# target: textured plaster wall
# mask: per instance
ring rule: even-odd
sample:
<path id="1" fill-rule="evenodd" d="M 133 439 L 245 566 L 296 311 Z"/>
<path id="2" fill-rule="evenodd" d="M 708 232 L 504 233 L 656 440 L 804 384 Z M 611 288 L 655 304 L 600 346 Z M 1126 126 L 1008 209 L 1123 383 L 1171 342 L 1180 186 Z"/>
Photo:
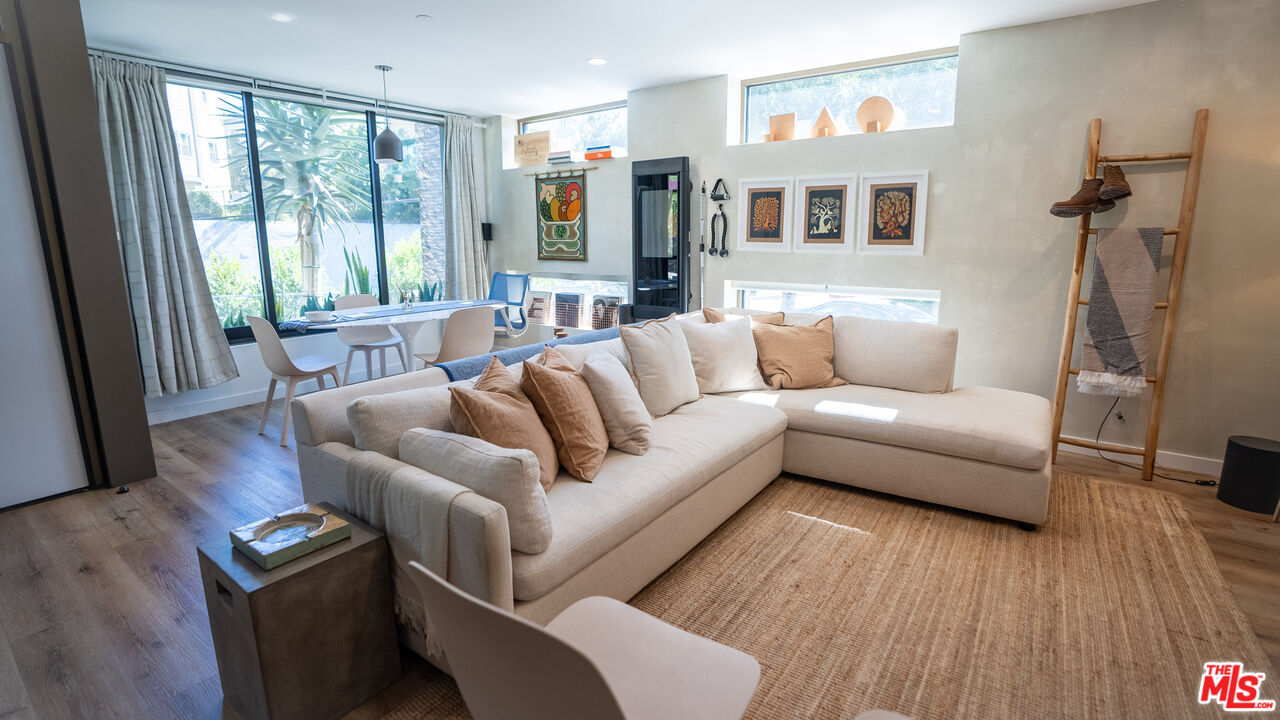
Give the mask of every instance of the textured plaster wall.
<path id="1" fill-rule="evenodd" d="M 696 184 L 724 176 L 736 198 L 727 207 L 734 236 L 737 181 L 746 178 L 929 169 L 930 191 L 924 257 L 891 257 L 734 253 L 727 259 L 707 260 L 706 304 L 722 304 L 726 279 L 940 290 L 942 323 L 961 330 L 956 383 L 1007 387 L 1052 398 L 1077 223 L 1050 217 L 1047 206 L 1078 188 L 1089 119 L 1103 118 L 1102 153 L 1175 152 L 1188 148 L 1194 109 L 1211 108 L 1202 182 L 1169 375 L 1160 450 L 1220 459 L 1228 434 L 1280 435 L 1280 109 L 1280 4 L 1270 0 L 1165 0 L 1132 8 L 962 36 L 955 126 L 945 128 L 751 145 L 726 144 L 737 139 L 739 80 L 722 76 L 630 93 L 629 146 L 632 160 L 688 154 Z M 629 161 L 605 161 L 589 175 L 589 263 L 535 262 L 533 184 L 522 170 L 502 170 L 501 122 L 491 121 L 486 132 L 490 217 L 495 224 L 494 266 L 544 272 L 629 274 Z M 1094 224 L 1175 225 L 1184 174 L 1149 165 L 1129 172 L 1135 195 Z M 1071 393 L 1064 432 L 1092 438 L 1111 400 Z M 1120 401 L 1127 422 L 1110 424 L 1102 439 L 1139 445 L 1144 437 L 1146 399 Z M 1166 281 L 1173 245 L 1169 238 L 1161 280 Z"/>

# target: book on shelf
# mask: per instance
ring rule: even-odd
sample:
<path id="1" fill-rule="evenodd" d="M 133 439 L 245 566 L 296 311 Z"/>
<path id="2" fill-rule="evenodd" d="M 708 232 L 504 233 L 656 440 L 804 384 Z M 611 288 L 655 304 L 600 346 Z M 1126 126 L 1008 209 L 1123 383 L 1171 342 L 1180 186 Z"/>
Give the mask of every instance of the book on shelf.
<path id="1" fill-rule="evenodd" d="M 609 144 L 587 148 L 584 156 L 586 160 L 608 159 L 612 157 L 612 148 Z"/>

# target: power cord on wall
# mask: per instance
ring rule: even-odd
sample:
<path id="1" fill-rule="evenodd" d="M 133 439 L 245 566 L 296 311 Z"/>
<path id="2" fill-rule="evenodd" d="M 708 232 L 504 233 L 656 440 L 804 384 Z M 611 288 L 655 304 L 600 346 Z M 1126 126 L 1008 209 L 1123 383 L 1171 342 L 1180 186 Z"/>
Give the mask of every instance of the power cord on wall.
<path id="1" fill-rule="evenodd" d="M 1190 480 L 1168 476 L 1160 473 L 1152 472 L 1157 477 L 1187 484 L 1202 486 L 1217 486 L 1219 481 L 1208 479 Z M 1112 416 L 1121 398 L 1117 397 L 1100 423 L 1095 438 L 1095 442 L 1100 442 L 1101 433 L 1106 423 Z M 1097 453 L 1100 458 L 1125 467 L 1137 470 L 1141 472 L 1142 468 L 1134 465 L 1107 457 L 1098 449 Z"/>

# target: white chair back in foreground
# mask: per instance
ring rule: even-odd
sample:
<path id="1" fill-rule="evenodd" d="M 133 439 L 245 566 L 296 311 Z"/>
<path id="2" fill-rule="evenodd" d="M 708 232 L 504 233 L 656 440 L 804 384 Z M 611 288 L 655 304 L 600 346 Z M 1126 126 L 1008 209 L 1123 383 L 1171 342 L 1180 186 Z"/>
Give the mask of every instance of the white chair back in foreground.
<path id="1" fill-rule="evenodd" d="M 597 718 L 602 720 L 692 718 L 708 720 L 741 718 L 755 692 L 760 672 L 758 662 L 743 652 L 677 629 L 625 603 L 602 597 L 588 597 L 571 605 L 544 628 L 462 592 L 416 562 L 411 562 L 412 575 L 423 596 L 425 607 L 467 706 L 477 720 L 519 717 L 528 720 L 571 718 Z"/>

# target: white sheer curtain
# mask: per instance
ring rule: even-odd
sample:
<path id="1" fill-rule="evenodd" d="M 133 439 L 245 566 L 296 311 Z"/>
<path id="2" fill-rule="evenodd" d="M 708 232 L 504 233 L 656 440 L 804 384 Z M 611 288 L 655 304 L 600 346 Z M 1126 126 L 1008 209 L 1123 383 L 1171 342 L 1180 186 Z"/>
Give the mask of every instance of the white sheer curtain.
<path id="1" fill-rule="evenodd" d="M 90 58 L 119 245 L 125 271 L 146 395 L 151 397 L 214 386 L 239 376 L 212 299 L 189 209 L 169 112 L 164 70 L 152 66 L 96 56 Z"/>
<path id="2" fill-rule="evenodd" d="M 476 178 L 473 135 L 474 121 L 471 117 L 448 115 L 445 127 L 445 174 L 446 204 L 452 241 L 448 245 L 452 270 L 448 275 L 454 287 L 447 287 L 448 296 L 463 299 L 487 298 L 490 278 L 481 230 L 479 199 Z"/>

